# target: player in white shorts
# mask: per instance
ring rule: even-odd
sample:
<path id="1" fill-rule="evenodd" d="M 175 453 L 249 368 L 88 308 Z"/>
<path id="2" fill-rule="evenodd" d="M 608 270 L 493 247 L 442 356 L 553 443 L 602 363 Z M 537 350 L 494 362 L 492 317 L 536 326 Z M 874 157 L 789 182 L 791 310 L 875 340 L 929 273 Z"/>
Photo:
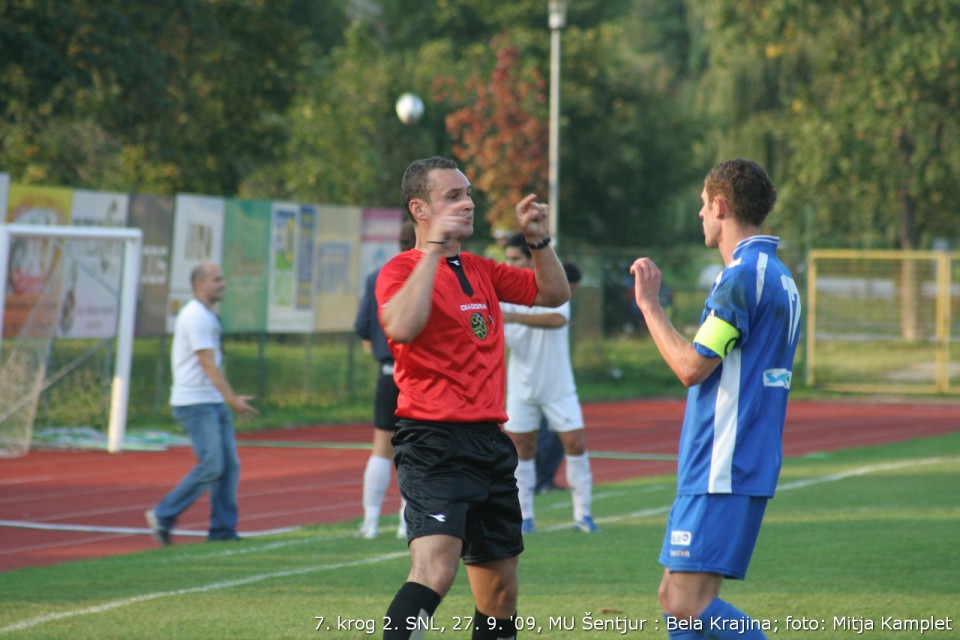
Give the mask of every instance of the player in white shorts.
<path id="1" fill-rule="evenodd" d="M 564 448 L 566 467 L 566 479 L 571 491 L 575 530 L 592 533 L 599 531 L 591 516 L 592 475 L 584 437 L 584 422 L 574 380 L 569 348 L 570 302 L 556 308 L 532 307 L 502 303 L 505 339 L 510 350 L 507 371 L 507 414 L 509 418 L 504 428 L 511 436 L 517 449 L 519 461 L 516 472 L 521 510 L 523 515 L 522 533 L 535 532 L 534 496 L 536 487 L 536 448 L 541 415 L 547 419 L 550 429 L 558 433 Z M 509 239 L 505 248 L 505 263 L 519 268 L 532 268 L 532 255 L 522 234 Z"/>

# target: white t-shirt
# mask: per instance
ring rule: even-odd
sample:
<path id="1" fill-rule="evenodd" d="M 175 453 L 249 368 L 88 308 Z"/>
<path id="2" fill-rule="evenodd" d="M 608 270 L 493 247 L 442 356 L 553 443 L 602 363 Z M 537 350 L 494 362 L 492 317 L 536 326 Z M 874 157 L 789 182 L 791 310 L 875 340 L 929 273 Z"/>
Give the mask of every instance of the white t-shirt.
<path id="1" fill-rule="evenodd" d="M 212 311 L 196 299 L 192 299 L 182 307 L 176 318 L 171 352 L 172 382 L 170 405 L 177 406 L 224 402 L 222 394 L 218 391 L 204 371 L 196 355 L 197 351 L 209 349 L 214 350 L 214 362 L 218 367 L 222 367 L 222 352 L 220 346 L 221 327 L 218 319 Z"/>
<path id="2" fill-rule="evenodd" d="M 502 311 L 524 314 L 559 313 L 567 321 L 562 327 L 549 329 L 532 327 L 516 322 L 504 322 L 505 339 L 510 351 L 507 374 L 507 395 L 526 402 L 543 403 L 568 396 L 576 392 L 570 355 L 569 336 L 570 302 L 555 308 L 535 306 L 529 307 L 501 302 Z"/>

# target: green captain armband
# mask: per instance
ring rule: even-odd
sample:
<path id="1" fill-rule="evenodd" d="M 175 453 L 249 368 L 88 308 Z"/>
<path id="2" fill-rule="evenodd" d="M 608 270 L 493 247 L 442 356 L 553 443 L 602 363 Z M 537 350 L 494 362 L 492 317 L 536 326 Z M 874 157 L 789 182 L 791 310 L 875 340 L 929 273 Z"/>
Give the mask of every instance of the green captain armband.
<path id="1" fill-rule="evenodd" d="M 734 347 L 737 340 L 740 336 L 740 332 L 735 327 L 724 320 L 714 315 L 709 315 L 699 329 L 693 341 L 712 350 L 722 358 L 729 354 Z"/>

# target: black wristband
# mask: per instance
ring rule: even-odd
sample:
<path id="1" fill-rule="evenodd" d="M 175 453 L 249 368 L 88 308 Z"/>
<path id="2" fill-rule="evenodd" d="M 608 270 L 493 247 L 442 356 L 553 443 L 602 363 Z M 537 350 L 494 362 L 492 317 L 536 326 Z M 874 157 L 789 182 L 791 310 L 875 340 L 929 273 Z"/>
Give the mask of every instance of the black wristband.
<path id="1" fill-rule="evenodd" d="M 551 242 L 551 237 L 548 235 L 543 238 L 539 243 L 533 244 L 528 242 L 527 245 L 531 250 L 539 250 L 544 248 L 548 246 Z"/>

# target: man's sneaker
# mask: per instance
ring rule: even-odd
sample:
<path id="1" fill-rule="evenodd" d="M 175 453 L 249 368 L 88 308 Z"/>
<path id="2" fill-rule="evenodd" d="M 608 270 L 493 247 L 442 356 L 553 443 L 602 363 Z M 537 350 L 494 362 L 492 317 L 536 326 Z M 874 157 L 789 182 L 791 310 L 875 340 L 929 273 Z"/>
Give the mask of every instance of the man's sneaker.
<path id="1" fill-rule="evenodd" d="M 378 526 L 371 524 L 363 524 L 357 533 L 356 537 L 364 539 L 374 539 L 378 537 Z"/>
<path id="2" fill-rule="evenodd" d="M 171 544 L 171 536 L 169 530 L 161 527 L 155 513 L 155 510 L 150 509 L 145 512 L 145 517 L 152 536 L 155 541 L 163 546 L 167 546 Z"/>
<path id="3" fill-rule="evenodd" d="M 594 522 L 591 516 L 585 516 L 580 520 L 575 521 L 573 526 L 574 530 L 586 533 L 596 533 L 600 531 L 599 527 Z"/>
<path id="4" fill-rule="evenodd" d="M 521 530 L 522 534 L 531 534 L 536 532 L 535 522 L 533 518 L 522 519 Z"/>

